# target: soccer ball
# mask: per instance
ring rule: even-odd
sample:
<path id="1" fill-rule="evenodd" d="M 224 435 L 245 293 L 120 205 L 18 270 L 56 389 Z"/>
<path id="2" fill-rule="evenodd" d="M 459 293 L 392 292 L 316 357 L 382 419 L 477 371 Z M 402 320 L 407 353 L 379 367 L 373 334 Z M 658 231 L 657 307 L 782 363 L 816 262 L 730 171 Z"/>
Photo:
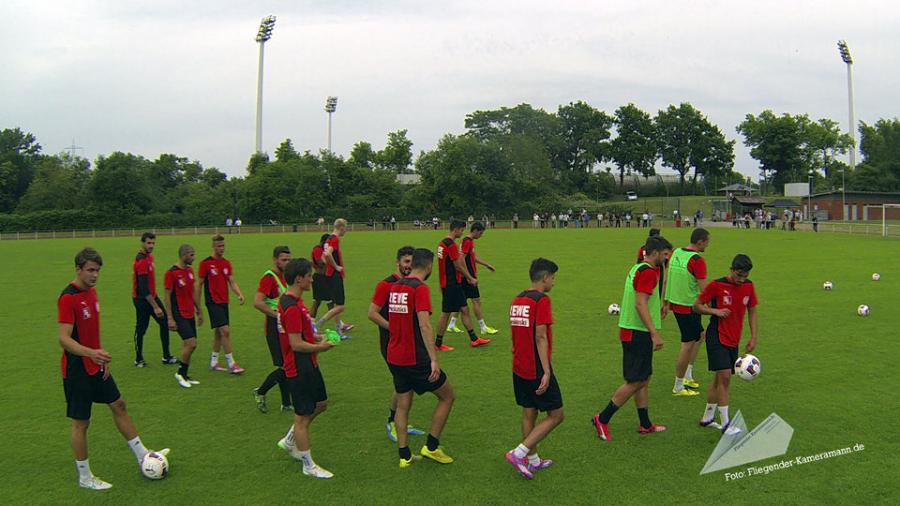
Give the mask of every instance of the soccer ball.
<path id="1" fill-rule="evenodd" d="M 879 281 L 880 279 L 880 274 L 878 273 L 873 273 L 872 276 L 872 280 L 875 281 Z"/>
<path id="2" fill-rule="evenodd" d="M 611 315 L 618 315 L 620 312 L 620 308 L 618 304 L 613 303 L 609 305 L 608 309 L 608 313 Z"/>
<path id="3" fill-rule="evenodd" d="M 826 290 L 832 290 L 833 288 L 833 283 L 830 281 L 826 281 L 825 283 L 824 281 L 823 288 Z"/>
<path id="4" fill-rule="evenodd" d="M 857 312 L 859 316 L 868 316 L 870 312 L 870 308 L 867 305 L 863 304 L 858 307 Z"/>
<path id="5" fill-rule="evenodd" d="M 143 459 L 141 465 L 141 471 L 144 476 L 149 479 L 156 480 L 162 479 L 168 474 L 169 464 L 166 456 L 156 452 L 149 452 Z"/>
<path id="6" fill-rule="evenodd" d="M 737 376 L 746 381 L 750 381 L 756 378 L 761 371 L 761 364 L 759 360 L 756 356 L 749 354 L 738 358 L 734 365 Z"/>

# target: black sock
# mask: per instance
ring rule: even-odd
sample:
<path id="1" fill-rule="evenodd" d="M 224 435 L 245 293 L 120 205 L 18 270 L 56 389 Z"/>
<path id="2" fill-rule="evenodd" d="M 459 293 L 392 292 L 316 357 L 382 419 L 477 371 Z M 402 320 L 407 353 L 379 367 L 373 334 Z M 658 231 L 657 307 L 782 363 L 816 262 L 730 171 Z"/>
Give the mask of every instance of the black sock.
<path id="1" fill-rule="evenodd" d="M 282 378 L 278 381 L 278 385 L 280 390 L 281 398 L 281 402 L 282 406 L 291 406 L 292 403 L 289 390 L 286 381 L 286 377 L 283 370 L 279 370 L 282 372 Z"/>
<path id="2" fill-rule="evenodd" d="M 434 451 L 438 448 L 439 444 L 439 440 L 435 437 L 429 433 L 427 438 L 427 442 L 426 444 L 429 451 Z"/>
<path id="3" fill-rule="evenodd" d="M 399 454 L 400 458 L 406 460 L 410 460 L 411 458 L 411 452 L 408 446 L 400 448 L 399 449 Z"/>
<path id="4" fill-rule="evenodd" d="M 269 390 L 274 387 L 276 383 L 280 383 L 282 378 L 284 377 L 284 373 L 283 369 L 279 368 L 272 371 L 265 379 L 258 389 L 258 393 L 261 395 L 266 395 Z"/>
<path id="5" fill-rule="evenodd" d="M 387 421 L 390 423 L 394 422 L 396 413 L 396 410 L 394 409 L 390 409 L 390 414 Z"/>
<path id="6" fill-rule="evenodd" d="M 436 336 L 435 343 L 436 347 L 438 347 L 442 346 L 443 342 L 443 338 L 444 338 L 443 334 L 439 334 Z"/>
<path id="7" fill-rule="evenodd" d="M 641 427 L 646 428 L 644 429 L 649 429 L 652 425 L 649 418 L 648 409 L 646 408 L 637 408 L 639 418 Z"/>
<path id="8" fill-rule="evenodd" d="M 186 363 L 182 361 L 180 361 L 179 374 L 183 377 L 187 377 L 188 373 L 189 363 Z"/>
<path id="9" fill-rule="evenodd" d="M 478 339 L 478 337 L 473 329 L 467 329 L 470 340 L 470 341 L 474 341 Z"/>
<path id="10" fill-rule="evenodd" d="M 605 424 L 609 422 L 612 417 L 619 408 L 619 406 L 616 406 L 611 400 L 606 407 L 599 415 L 599 421 Z"/>

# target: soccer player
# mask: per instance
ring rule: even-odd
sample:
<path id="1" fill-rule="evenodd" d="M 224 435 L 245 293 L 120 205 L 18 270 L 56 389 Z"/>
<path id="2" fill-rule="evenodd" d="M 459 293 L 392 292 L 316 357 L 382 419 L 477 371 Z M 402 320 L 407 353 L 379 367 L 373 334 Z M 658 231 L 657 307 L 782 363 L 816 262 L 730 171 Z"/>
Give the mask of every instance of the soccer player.
<path id="1" fill-rule="evenodd" d="M 141 248 L 137 254 L 133 263 L 133 283 L 132 296 L 136 314 L 136 321 L 134 338 L 135 354 L 134 366 L 140 368 L 144 368 L 148 366 L 143 357 L 143 339 L 149 325 L 150 317 L 154 319 L 159 326 L 159 331 L 163 352 L 162 363 L 167 365 L 179 362 L 170 353 L 169 329 L 163 304 L 157 296 L 153 253 L 155 246 L 156 235 L 151 232 L 144 232 L 141 237 Z"/>
<path id="2" fill-rule="evenodd" d="M 301 462 L 303 474 L 321 479 L 333 478 L 333 473 L 317 465 L 311 456 L 310 447 L 309 428 L 314 419 L 327 408 L 327 395 L 324 380 L 317 362 L 317 354 L 331 349 L 334 345 L 314 332 L 310 315 L 301 298 L 302 293 L 311 290 L 313 276 L 311 263 L 304 258 L 290 260 L 284 270 L 284 276 L 288 286 L 278 302 L 279 346 L 283 359 L 283 368 L 293 404 L 294 422 L 287 434 L 278 443 L 279 447 L 290 452 L 293 457 Z"/>
<path id="3" fill-rule="evenodd" d="M 179 369 L 175 374 L 175 378 L 179 385 L 186 389 L 198 384 L 200 382 L 189 377 L 188 372 L 191 357 L 197 345 L 196 332 L 197 323 L 203 325 L 203 316 L 199 298 L 195 298 L 194 286 L 195 282 L 192 266 L 195 256 L 195 249 L 186 243 L 179 247 L 179 261 L 166 272 L 165 279 L 165 291 L 167 318 L 169 329 L 177 331 L 182 340 L 182 349 Z"/>
<path id="4" fill-rule="evenodd" d="M 326 263 L 323 257 L 326 242 L 331 235 L 327 233 L 322 235 L 318 244 L 314 246 L 311 252 L 311 261 L 314 269 L 312 294 L 313 296 L 313 303 L 311 311 L 311 315 L 315 320 L 321 302 L 328 302 L 328 309 L 333 309 L 333 303 L 328 292 L 328 281 L 325 275 L 326 267 Z"/>
<path id="5" fill-rule="evenodd" d="M 229 309 L 229 287 L 235 294 L 242 306 L 246 300 L 233 277 L 233 269 L 230 261 L 224 258 L 225 244 L 225 238 L 221 235 L 217 235 L 212 238 L 213 254 L 200 262 L 198 273 L 201 283 L 195 284 L 195 299 L 199 301 L 201 297 L 200 292 L 202 288 L 205 295 L 205 301 L 210 323 L 214 333 L 209 369 L 215 371 L 228 371 L 232 374 L 240 374 L 244 372 L 243 368 L 234 360 L 230 332 Z M 220 366 L 218 362 L 219 352 L 223 347 L 228 368 Z"/>
<path id="6" fill-rule="evenodd" d="M 672 245 L 662 236 L 649 237 L 645 245 L 645 256 L 643 262 L 632 267 L 625 281 L 619 324 L 623 353 L 623 374 L 625 382 L 617 389 L 607 406 L 592 419 L 599 437 L 607 442 L 612 440 L 608 425 L 613 415 L 629 399 L 634 396 L 640 424 L 638 431 L 641 435 L 665 431 L 667 427 L 651 423 L 648 412 L 648 387 L 652 370 L 653 353 L 663 348 L 663 341 L 660 335 L 662 311 L 658 286 L 660 269 L 672 251 Z"/>
<path id="7" fill-rule="evenodd" d="M 701 314 L 711 315 L 706 341 L 709 370 L 715 372 L 715 378 L 708 391 L 705 411 L 699 426 L 719 428 L 727 434 L 734 434 L 740 431 L 737 427 L 731 427 L 728 409 L 730 379 L 734 372 L 734 364 L 738 357 L 738 349 L 743 328 L 743 319 L 746 312 L 748 316 L 752 336 L 745 346 L 745 353 L 752 353 L 757 343 L 758 330 L 756 308 L 758 302 L 753 283 L 747 278 L 753 266 L 751 259 L 747 255 L 737 254 L 732 261 L 730 275 L 710 282 L 701 293 L 694 305 L 694 309 Z M 719 412 L 720 424 L 713 423 L 717 406 Z"/>
<path id="8" fill-rule="evenodd" d="M 477 278 L 477 264 L 481 264 L 492 272 L 496 271 L 494 266 L 477 257 L 475 253 L 475 245 L 474 241 L 482 237 L 485 231 L 485 225 L 481 222 L 474 222 L 470 227 L 470 233 L 462 239 L 461 246 L 461 252 L 466 266 L 470 273 Z M 479 286 L 470 284 L 463 278 L 462 283 L 463 292 L 467 300 L 471 299 L 474 312 L 482 333 L 492 335 L 498 333 L 497 329 L 491 327 L 486 324 L 483 315 L 481 304 Z M 452 313 L 447 330 L 453 332 L 463 332 L 456 327 L 456 318 Z"/>
<path id="9" fill-rule="evenodd" d="M 430 319 L 432 310 L 429 289 L 425 282 L 432 272 L 434 255 L 430 250 L 419 248 L 414 251 L 410 275 L 396 282 L 391 286 L 388 301 L 390 335 L 387 352 L 387 362 L 392 374 L 397 400 L 395 422 L 401 468 L 409 467 L 415 461 L 408 446 L 407 427 L 414 392 L 419 395 L 431 391 L 438 399 L 434 410 L 426 445 L 421 448 L 420 455 L 443 464 L 454 462 L 439 445 L 439 438 L 449 416 L 454 400 L 454 393 L 445 373 L 440 369 L 435 348 L 432 341 L 432 330 Z"/>
<path id="10" fill-rule="evenodd" d="M 554 262 L 543 258 L 533 260 L 529 271 L 532 287 L 520 293 L 512 302 L 509 315 L 512 333 L 513 361 L 513 384 L 516 402 L 522 409 L 522 443 L 505 454 L 507 461 L 525 478 L 532 479 L 534 471 L 550 467 L 554 461 L 541 459 L 537 453 L 536 446 L 542 440 L 564 420 L 561 392 L 551 364 L 553 342 L 551 326 L 553 322 L 550 297 L 545 294 L 553 288 L 558 267 Z M 538 411 L 546 412 L 547 416 L 537 424 Z"/>
<path id="11" fill-rule="evenodd" d="M 397 251 L 395 271 L 377 284 L 368 312 L 368 319 L 378 326 L 380 335 L 380 351 L 387 364 L 387 349 L 390 336 L 389 316 L 387 300 L 392 285 L 410 274 L 414 250 L 413 246 L 404 246 Z M 393 442 L 397 442 L 395 419 L 397 404 L 397 396 L 395 392 L 390 401 L 390 410 L 386 425 L 387 437 Z M 411 435 L 424 435 L 424 432 L 409 425 L 406 432 Z"/>
<path id="12" fill-rule="evenodd" d="M 58 299 L 58 340 L 62 348 L 61 367 L 68 417 L 72 419 L 71 440 L 80 487 L 95 490 L 107 490 L 113 486 L 92 474 L 88 459 L 87 432 L 89 427 L 93 402 L 107 404 L 111 411 L 116 427 L 128 443 L 140 467 L 143 459 L 150 451 L 143 445 L 109 369 L 111 355 L 101 347 L 100 338 L 99 305 L 95 289 L 103 262 L 99 253 L 92 248 L 84 248 L 75 257 L 75 278 L 62 292 Z M 170 453 L 167 448 L 156 452 L 162 455 Z"/>
<path id="13" fill-rule="evenodd" d="M 252 393 L 258 409 L 261 413 L 267 413 L 266 393 L 278 383 L 281 395 L 281 412 L 292 411 L 290 393 L 285 381 L 286 377 L 283 367 L 283 358 L 279 342 L 279 334 L 277 322 L 278 315 L 277 311 L 278 299 L 287 291 L 287 286 L 284 276 L 284 269 L 291 260 L 291 252 L 287 246 L 276 246 L 273 251 L 273 268 L 264 272 L 254 297 L 254 307 L 266 316 L 264 329 L 266 340 L 275 369 L 267 376 L 259 387 L 253 389 Z"/>
<path id="14" fill-rule="evenodd" d="M 450 234 L 439 243 L 437 250 L 439 269 L 440 284 L 442 291 L 442 312 L 439 319 L 435 346 L 438 351 L 453 351 L 453 347 L 443 344 L 443 337 L 451 313 L 459 312 L 462 320 L 470 339 L 470 346 L 475 347 L 490 343 L 491 339 L 478 337 L 473 329 L 464 292 L 461 284 L 464 277 L 471 286 L 477 286 L 477 280 L 469 271 L 465 264 L 455 241 L 461 236 L 465 228 L 465 221 L 455 219 L 450 222 Z"/>
<path id="15" fill-rule="evenodd" d="M 677 396 L 692 396 L 699 395 L 699 385 L 693 378 L 693 364 L 701 343 L 705 335 L 700 313 L 693 310 L 693 303 L 707 284 L 707 266 L 701 254 L 709 246 L 710 234 L 705 228 L 695 228 L 692 232 L 690 245 L 683 248 L 677 248 L 673 251 L 669 264 L 665 292 L 665 300 L 675 317 L 681 333 L 681 346 L 676 363 L 676 373 L 673 394 Z"/>
<path id="16" fill-rule="evenodd" d="M 637 255 L 636 263 L 641 264 L 644 260 L 645 248 L 643 244 L 639 249 Z M 660 236 L 660 230 L 656 228 L 652 228 L 649 232 L 648 237 Z"/>
<path id="17" fill-rule="evenodd" d="M 347 228 L 347 221 L 342 218 L 335 220 L 333 230 L 324 245 L 323 258 L 326 263 L 325 274 L 328 293 L 331 297 L 333 305 L 316 323 L 317 328 L 321 328 L 330 319 L 335 318 L 336 329 L 343 339 L 348 339 L 347 333 L 355 326 L 344 323 L 340 317 L 345 308 L 345 302 L 344 279 L 345 275 L 342 252 L 340 246 L 340 238 L 346 234 Z"/>

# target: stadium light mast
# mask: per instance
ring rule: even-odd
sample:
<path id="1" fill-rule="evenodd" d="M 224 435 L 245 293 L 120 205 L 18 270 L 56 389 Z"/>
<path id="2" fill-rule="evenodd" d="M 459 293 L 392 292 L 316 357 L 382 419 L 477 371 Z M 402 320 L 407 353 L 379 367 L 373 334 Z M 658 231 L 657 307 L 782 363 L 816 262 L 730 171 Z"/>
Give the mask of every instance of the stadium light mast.
<path id="1" fill-rule="evenodd" d="M 337 103 L 337 96 L 327 96 L 326 101 L 325 110 L 328 114 L 327 137 L 327 150 L 330 155 L 332 152 L 332 114 L 336 111 Z"/>
<path id="2" fill-rule="evenodd" d="M 276 18 L 273 14 L 265 17 L 261 20 L 258 32 L 255 40 L 259 45 L 259 55 L 258 70 L 257 93 L 256 129 L 255 150 L 259 154 L 262 150 L 262 123 L 263 81 L 264 55 L 264 44 L 271 38 Z"/>
<path id="3" fill-rule="evenodd" d="M 846 40 L 839 40 L 837 44 L 842 61 L 846 64 L 847 68 L 848 97 L 849 103 L 849 131 L 852 143 L 849 156 L 849 162 L 851 170 L 855 170 L 856 160 L 856 135 L 853 86 L 852 73 L 852 68 L 853 60 L 848 46 Z M 842 214 L 844 219 L 846 219 L 846 200 L 845 177 L 845 170 L 842 170 Z"/>

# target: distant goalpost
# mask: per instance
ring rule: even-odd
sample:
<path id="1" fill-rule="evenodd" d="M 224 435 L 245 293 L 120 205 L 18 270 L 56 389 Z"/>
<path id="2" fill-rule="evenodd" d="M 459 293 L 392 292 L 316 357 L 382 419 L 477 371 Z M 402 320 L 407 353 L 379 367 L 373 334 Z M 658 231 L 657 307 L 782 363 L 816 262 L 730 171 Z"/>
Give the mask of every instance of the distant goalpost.
<path id="1" fill-rule="evenodd" d="M 900 204 L 882 204 L 881 208 L 882 214 L 882 236 L 887 238 L 890 234 L 890 229 L 891 225 L 888 224 L 887 215 L 887 209 L 900 209 Z M 893 226 L 897 228 L 900 228 L 897 224 Z"/>

